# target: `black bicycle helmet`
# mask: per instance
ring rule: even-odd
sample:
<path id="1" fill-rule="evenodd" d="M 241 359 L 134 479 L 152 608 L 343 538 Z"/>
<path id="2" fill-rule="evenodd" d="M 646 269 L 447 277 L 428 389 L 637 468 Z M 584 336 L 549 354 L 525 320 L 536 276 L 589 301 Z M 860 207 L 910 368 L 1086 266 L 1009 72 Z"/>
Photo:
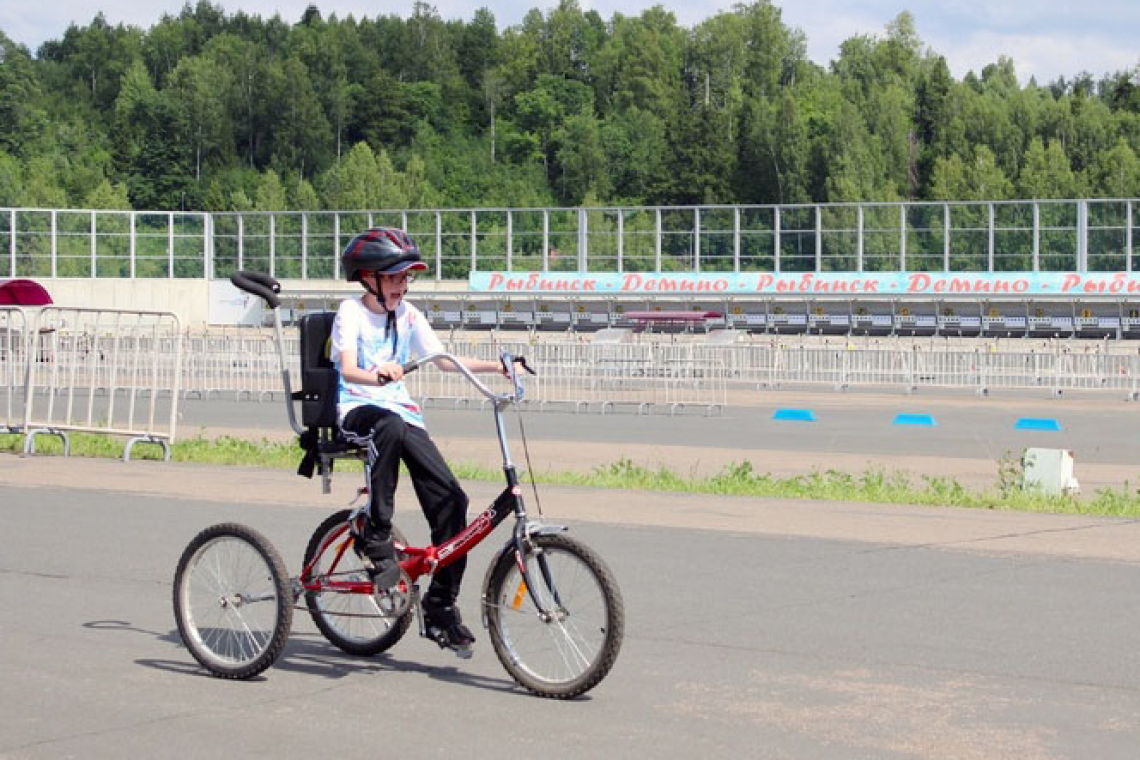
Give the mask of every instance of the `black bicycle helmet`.
<path id="1" fill-rule="evenodd" d="M 348 281 L 359 281 L 363 272 L 375 272 L 379 274 L 396 274 L 409 270 L 426 270 L 428 266 L 424 262 L 417 246 L 403 230 L 397 228 L 375 227 L 354 237 L 345 248 L 341 257 L 343 271 Z"/>

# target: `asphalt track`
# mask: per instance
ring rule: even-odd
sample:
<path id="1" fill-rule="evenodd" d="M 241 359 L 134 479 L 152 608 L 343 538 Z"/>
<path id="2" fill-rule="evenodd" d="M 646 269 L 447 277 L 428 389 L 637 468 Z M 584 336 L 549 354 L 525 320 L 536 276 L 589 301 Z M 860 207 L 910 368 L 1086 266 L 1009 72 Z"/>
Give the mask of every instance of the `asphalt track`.
<path id="1" fill-rule="evenodd" d="M 254 681 L 237 683 L 206 677 L 179 642 L 171 609 L 171 579 L 178 555 L 197 530 L 219 521 L 240 521 L 256 527 L 280 548 L 292 573 L 312 527 L 350 495 L 353 478 L 339 478 L 334 494 L 321 498 L 315 485 L 279 472 L 142 462 L 0 456 L 0 586 L 5 604 L 0 609 L 0 756 L 7 758 L 166 758 L 368 756 L 396 753 L 430 757 L 863 758 L 1133 758 L 1140 743 L 1140 612 L 1135 602 L 1140 576 L 1140 520 L 549 488 L 542 491 L 542 509 L 608 558 L 626 597 L 627 629 L 623 651 L 610 677 L 584 698 L 567 703 L 536 699 L 516 688 L 498 664 L 482 630 L 474 659 L 460 662 L 412 634 L 386 655 L 369 659 L 348 658 L 323 640 L 303 612 L 297 612 L 289 645 L 276 666 Z M 478 587 L 492 545 L 474 553 L 461 604 L 474 621 Z M 415 540 L 423 540 L 422 518 L 402 509 L 397 518 Z M 487 503 L 496 486 L 470 482 L 473 504 Z"/>
<path id="2" fill-rule="evenodd" d="M 545 411 L 524 411 L 520 417 L 535 468 L 587 470 L 626 458 L 646 467 L 666 466 L 683 475 L 706 475 L 746 460 L 755 471 L 784 476 L 834 469 L 860 475 L 871 468 L 903 471 L 917 479 L 925 476 L 953 478 L 967 487 L 994 486 L 1000 461 L 1019 458 L 1028 447 L 1067 449 L 1074 454 L 1077 475 L 1085 494 L 1107 487 L 1122 488 L 1140 481 L 1140 404 L 1112 394 L 1088 394 L 1063 397 L 995 394 L 983 397 L 967 393 L 920 394 L 810 391 L 758 391 L 747 405 L 730 406 L 710 417 L 694 410 L 672 416 L 659 409 L 652 414 Z M 277 439 L 290 437 L 283 401 L 186 400 L 180 402 L 179 438 L 218 434 Z M 497 467 L 500 456 L 489 411 L 441 405 L 427 408 L 428 427 L 448 457 Z M 774 418 L 784 409 L 812 413 L 813 421 L 787 421 Z M 515 459 L 522 461 L 518 420 L 509 416 Z M 1056 430 L 1018 428 L 1018 423 L 1056 422 Z M 897 424 L 899 415 L 930 419 L 931 425 Z"/>

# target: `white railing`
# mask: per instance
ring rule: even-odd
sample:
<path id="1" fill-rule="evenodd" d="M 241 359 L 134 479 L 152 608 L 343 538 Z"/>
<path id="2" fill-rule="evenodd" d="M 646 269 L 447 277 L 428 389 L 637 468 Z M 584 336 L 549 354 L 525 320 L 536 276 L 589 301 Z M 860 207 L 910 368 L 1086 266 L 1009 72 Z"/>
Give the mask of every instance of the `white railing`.
<path id="1" fill-rule="evenodd" d="M 123 458 L 129 459 L 133 445 L 142 442 L 161 445 L 168 459 L 176 431 L 177 408 L 182 378 L 182 332 L 176 316 L 165 312 L 137 312 L 118 310 L 73 309 L 50 306 L 41 308 L 35 318 L 29 343 L 23 426 L 26 453 L 34 453 L 36 436 L 48 433 L 64 439 L 65 453 L 69 453 L 68 432 L 93 432 L 128 437 Z"/>
<path id="2" fill-rule="evenodd" d="M 472 271 L 706 272 L 1021 271 L 1134 271 L 1138 199 L 1101 199 L 861 203 L 535 209 L 499 208 L 227 213 L 0 208 L 0 277 L 219 278 L 241 269 L 256 269 L 281 279 L 339 280 L 339 253 L 355 233 L 377 224 L 404 227 L 416 238 L 436 280 L 465 280 Z"/>
<path id="3" fill-rule="evenodd" d="M 14 306 L 0 306 L 0 433 L 19 433 L 23 430 L 28 363 L 28 343 L 31 327 L 31 321 L 36 311 Z"/>

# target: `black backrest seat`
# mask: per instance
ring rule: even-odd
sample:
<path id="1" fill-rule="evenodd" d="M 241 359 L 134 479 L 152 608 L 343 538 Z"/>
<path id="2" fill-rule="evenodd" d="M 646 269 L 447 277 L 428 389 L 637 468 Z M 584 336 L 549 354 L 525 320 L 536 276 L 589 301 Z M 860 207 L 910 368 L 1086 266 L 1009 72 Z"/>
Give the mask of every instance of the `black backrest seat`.
<path id="1" fill-rule="evenodd" d="M 301 390 L 300 394 L 302 425 L 308 428 L 337 428 L 336 408 L 337 400 L 338 373 L 329 356 L 332 326 L 335 318 L 335 312 L 321 312 L 304 315 L 299 321 L 301 362 Z"/>

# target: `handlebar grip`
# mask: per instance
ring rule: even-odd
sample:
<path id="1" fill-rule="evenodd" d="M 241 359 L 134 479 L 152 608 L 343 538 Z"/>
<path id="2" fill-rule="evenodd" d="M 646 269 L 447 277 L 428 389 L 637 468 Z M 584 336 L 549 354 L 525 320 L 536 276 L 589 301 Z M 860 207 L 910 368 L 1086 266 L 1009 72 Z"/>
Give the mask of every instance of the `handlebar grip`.
<path id="1" fill-rule="evenodd" d="M 411 360 L 401 365 L 404 374 L 406 375 L 417 370 L 423 365 L 419 360 Z M 387 382 L 380 384 L 385 385 L 392 380 L 388 380 Z"/>
<path id="2" fill-rule="evenodd" d="M 238 271 L 230 276 L 230 280 L 233 285 L 243 291 L 260 297 L 266 301 L 270 308 L 275 309 L 280 305 L 280 299 L 277 294 L 281 291 L 280 285 L 277 280 L 266 274 L 254 271 Z"/>

